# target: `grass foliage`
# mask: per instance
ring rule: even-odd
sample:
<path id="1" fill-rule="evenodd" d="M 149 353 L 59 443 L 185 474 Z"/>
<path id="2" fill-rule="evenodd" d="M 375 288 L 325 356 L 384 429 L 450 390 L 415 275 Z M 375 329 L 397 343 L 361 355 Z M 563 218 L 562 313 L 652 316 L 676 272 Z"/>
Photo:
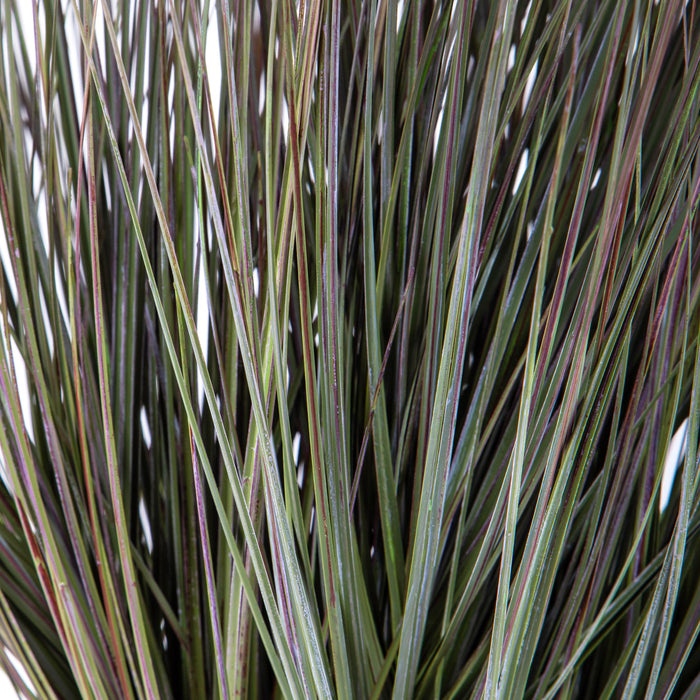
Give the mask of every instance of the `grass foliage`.
<path id="1" fill-rule="evenodd" d="M 700 187 L 700 20 L 694 0 L 363 1 L 2 0 L 0 12 L 0 210 L 3 233 L 0 293 L 0 663 L 27 698 L 410 698 L 698 697 L 700 693 L 700 589 L 698 427 L 700 416 L 700 261 L 697 214 Z M 668 505 L 659 494 L 670 439 L 683 424 L 687 440 Z"/>

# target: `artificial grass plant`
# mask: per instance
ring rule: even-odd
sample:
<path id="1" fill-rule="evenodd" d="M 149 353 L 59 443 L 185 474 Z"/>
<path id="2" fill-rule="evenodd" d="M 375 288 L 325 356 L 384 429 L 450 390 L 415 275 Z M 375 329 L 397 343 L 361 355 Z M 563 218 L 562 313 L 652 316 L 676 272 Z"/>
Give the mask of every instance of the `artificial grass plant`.
<path id="1" fill-rule="evenodd" d="M 405 2 L 48 0 L 2 0 L 0 8 L 0 312 L 0 663 L 24 696 L 42 698 L 421 698 L 696 697 L 700 690 L 700 584 L 698 442 L 700 411 L 700 262 L 697 239 L 700 25 L 695 2 L 598 0 Z M 686 440 L 670 497 L 660 489 L 670 443 L 681 426 Z"/>

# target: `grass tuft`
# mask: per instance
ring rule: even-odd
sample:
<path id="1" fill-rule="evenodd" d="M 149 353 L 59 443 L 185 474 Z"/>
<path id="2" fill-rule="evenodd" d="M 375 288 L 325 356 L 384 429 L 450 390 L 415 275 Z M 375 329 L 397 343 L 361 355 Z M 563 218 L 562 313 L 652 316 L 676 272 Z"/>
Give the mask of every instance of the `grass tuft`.
<path id="1" fill-rule="evenodd" d="M 352 0 L 348 2 L 0 0 L 0 665 L 23 698 L 148 698 L 693 698 L 700 688 L 700 457 L 700 263 L 697 212 L 700 190 L 700 19 L 695 2 Z"/>

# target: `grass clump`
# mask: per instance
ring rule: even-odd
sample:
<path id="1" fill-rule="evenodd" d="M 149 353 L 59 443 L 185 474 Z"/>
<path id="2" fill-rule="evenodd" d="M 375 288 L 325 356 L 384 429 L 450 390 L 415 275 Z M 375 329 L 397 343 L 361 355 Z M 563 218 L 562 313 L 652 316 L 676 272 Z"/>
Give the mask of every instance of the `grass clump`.
<path id="1" fill-rule="evenodd" d="M 696 697 L 700 689 L 700 559 L 698 545 L 698 422 L 700 418 L 700 260 L 697 243 L 700 23 L 694 2 L 539 1 L 181 2 L 3 0 L 0 11 L 0 209 L 2 225 L 0 308 L 0 662 L 24 696 L 42 698 L 278 697 L 409 698 Z M 672 491 L 660 491 L 668 449 L 680 427 L 686 437 Z"/>

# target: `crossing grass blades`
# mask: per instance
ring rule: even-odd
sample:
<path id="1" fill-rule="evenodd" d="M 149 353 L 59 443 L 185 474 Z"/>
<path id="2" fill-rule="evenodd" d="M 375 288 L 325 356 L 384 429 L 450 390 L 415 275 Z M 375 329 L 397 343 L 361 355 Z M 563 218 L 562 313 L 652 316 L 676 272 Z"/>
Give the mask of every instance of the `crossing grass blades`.
<path id="1" fill-rule="evenodd" d="M 700 262 L 697 203 L 700 192 L 700 14 L 694 0 L 413 1 L 3 0 L 0 6 L 0 664 L 24 698 L 696 698 L 700 693 L 700 572 L 698 436 L 700 409 Z M 669 447 L 684 430 L 671 491 L 661 489 Z"/>

